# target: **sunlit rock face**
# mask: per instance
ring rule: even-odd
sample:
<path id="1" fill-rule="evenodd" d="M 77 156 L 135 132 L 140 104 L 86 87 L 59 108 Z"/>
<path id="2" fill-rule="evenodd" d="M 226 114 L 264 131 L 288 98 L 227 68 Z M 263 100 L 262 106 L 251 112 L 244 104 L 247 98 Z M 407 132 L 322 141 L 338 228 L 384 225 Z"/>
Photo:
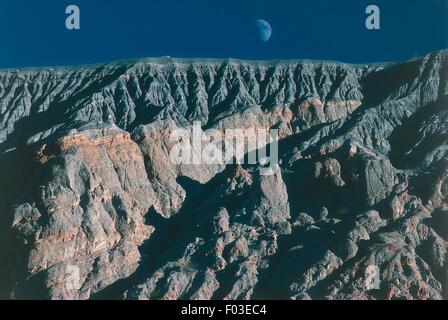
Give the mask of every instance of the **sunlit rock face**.
<path id="1" fill-rule="evenodd" d="M 447 194 L 448 52 L 440 51 L 410 62 L 366 65 L 302 61 L 259 62 L 203 60 L 152 59 L 82 67 L 0 71 L 0 259 L 0 293 L 2 298 L 77 299 L 101 298 L 126 299 L 444 299 L 448 298 L 447 267 Z M 170 134 L 179 127 L 192 128 L 197 121 L 202 129 L 277 129 L 279 170 L 270 175 L 262 174 L 262 164 L 178 164 L 169 157 L 175 145 Z"/>

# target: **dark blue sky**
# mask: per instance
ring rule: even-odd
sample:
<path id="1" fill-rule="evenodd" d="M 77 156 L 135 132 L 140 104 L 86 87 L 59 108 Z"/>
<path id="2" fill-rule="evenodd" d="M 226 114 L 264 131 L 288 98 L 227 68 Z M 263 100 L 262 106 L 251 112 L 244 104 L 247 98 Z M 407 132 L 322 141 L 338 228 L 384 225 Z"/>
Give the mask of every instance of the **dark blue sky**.
<path id="1" fill-rule="evenodd" d="M 0 67 L 67 65 L 101 62 L 151 56 L 236 58 L 245 59 L 293 59 L 338 60 L 348 62 L 369 62 L 407 59 L 448 47 L 448 0 L 207 0 L 38 0 L 0 0 Z M 81 31 L 69 31 L 65 29 L 65 7 L 70 4 L 77 4 L 81 10 Z M 381 30 L 369 31 L 365 28 L 365 7 L 370 4 L 377 4 L 381 10 Z M 271 39 L 265 44 L 258 39 L 255 27 L 255 19 L 264 19 L 270 22 L 273 30 Z"/>

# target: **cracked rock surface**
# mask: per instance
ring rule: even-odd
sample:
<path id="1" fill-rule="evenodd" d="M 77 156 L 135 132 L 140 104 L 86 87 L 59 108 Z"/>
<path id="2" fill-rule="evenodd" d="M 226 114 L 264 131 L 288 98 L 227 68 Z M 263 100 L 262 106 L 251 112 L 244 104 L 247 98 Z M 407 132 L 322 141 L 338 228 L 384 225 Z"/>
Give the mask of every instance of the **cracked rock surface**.
<path id="1" fill-rule="evenodd" d="M 437 51 L 417 60 L 384 64 L 354 65 L 332 62 L 291 61 L 253 62 L 234 60 L 189 60 L 162 58 L 77 67 L 12 70 L 0 71 L 0 298 L 35 299 L 448 299 L 448 149 L 447 138 L 448 110 L 448 51 Z M 174 144 L 169 135 L 178 127 L 190 128 L 198 121 L 203 129 L 278 129 L 279 170 L 270 176 L 261 174 L 262 164 L 174 164 L 169 157 Z"/>

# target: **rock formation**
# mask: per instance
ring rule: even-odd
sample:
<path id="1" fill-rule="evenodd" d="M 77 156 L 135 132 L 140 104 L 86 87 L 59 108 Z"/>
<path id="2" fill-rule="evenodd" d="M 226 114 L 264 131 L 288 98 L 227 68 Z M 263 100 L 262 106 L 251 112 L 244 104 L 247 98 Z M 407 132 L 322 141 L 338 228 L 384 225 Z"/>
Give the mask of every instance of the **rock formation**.
<path id="1" fill-rule="evenodd" d="M 79 67 L 8 70 L 0 71 L 0 254 L 0 298 L 39 299 L 444 299 L 448 297 L 447 195 L 448 191 L 448 51 L 439 51 L 417 60 L 399 63 L 354 65 L 332 62 L 292 61 L 253 62 L 233 60 L 187 60 L 167 58 L 141 60 Z M 279 170 L 270 176 L 261 174 L 262 164 L 176 164 L 169 160 L 173 144 L 170 135 L 177 127 L 189 128 L 198 120 L 203 129 L 251 128 L 278 129 Z"/>

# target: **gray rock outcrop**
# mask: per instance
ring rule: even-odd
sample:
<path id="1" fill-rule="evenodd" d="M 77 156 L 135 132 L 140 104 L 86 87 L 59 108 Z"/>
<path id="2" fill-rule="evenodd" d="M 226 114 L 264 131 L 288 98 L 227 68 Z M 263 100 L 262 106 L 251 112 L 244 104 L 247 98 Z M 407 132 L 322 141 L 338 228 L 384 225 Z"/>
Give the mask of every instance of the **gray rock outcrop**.
<path id="1" fill-rule="evenodd" d="M 448 191 L 448 146 L 447 142 L 448 98 L 448 51 L 439 51 L 413 61 L 386 64 L 354 65 L 332 62 L 291 61 L 255 62 L 232 60 L 189 60 L 162 58 L 79 67 L 0 71 L 0 260 L 0 298 L 81 299 L 97 298 L 134 299 L 444 299 L 448 297 L 447 197 Z M 270 175 L 262 175 L 263 163 L 177 164 L 169 158 L 174 145 L 170 135 L 177 127 L 191 129 L 198 120 L 202 129 L 278 129 L 279 170 Z"/>

